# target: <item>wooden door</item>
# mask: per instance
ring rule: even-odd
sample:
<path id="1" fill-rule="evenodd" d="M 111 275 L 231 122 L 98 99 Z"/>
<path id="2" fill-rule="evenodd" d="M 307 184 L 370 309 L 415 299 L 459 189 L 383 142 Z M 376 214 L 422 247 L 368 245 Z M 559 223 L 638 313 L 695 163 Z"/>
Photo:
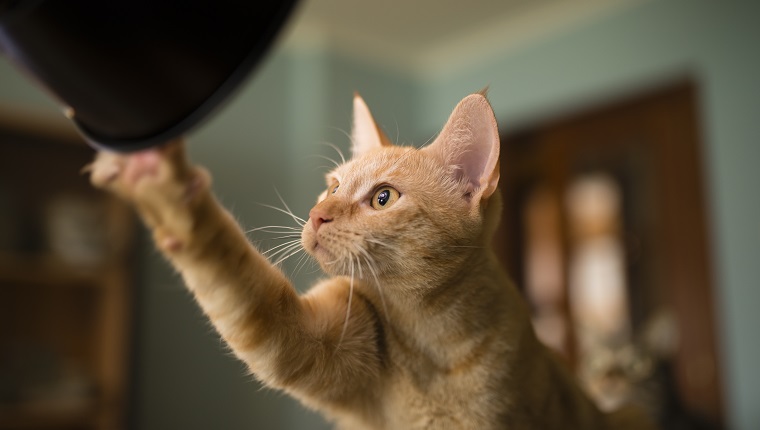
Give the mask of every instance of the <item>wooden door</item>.
<path id="1" fill-rule="evenodd" d="M 658 379 L 655 412 L 666 426 L 722 427 L 722 401 L 713 304 L 713 276 L 709 246 L 696 86 L 690 81 L 673 85 L 502 136 L 501 188 L 505 203 L 502 226 L 495 245 L 535 310 L 538 331 L 580 371 L 589 367 L 589 361 L 603 360 L 587 345 L 606 342 L 621 351 L 626 343 L 644 347 L 645 359 L 637 361 L 641 380 Z"/>

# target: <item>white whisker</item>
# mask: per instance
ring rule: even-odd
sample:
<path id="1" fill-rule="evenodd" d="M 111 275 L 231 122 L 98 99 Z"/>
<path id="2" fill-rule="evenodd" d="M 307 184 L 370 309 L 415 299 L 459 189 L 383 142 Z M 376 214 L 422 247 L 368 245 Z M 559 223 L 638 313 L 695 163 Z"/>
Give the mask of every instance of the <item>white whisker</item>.
<path id="1" fill-rule="evenodd" d="M 313 154 L 312 157 L 314 157 L 324 159 L 331 162 L 335 167 L 339 167 L 341 165 L 337 161 L 327 156 L 319 154 Z M 324 167 L 328 167 L 329 169 L 329 165 Z"/>
<path id="2" fill-rule="evenodd" d="M 280 250 L 268 257 L 270 261 L 275 260 L 270 264 L 277 265 L 288 259 L 288 258 L 302 250 L 300 246 L 292 245 L 291 246 Z"/>
<path id="3" fill-rule="evenodd" d="M 328 146 L 335 150 L 340 157 L 343 164 L 347 163 L 346 162 L 346 160 L 342 151 L 335 145 L 329 142 L 322 142 L 323 144 Z"/>
<path id="4" fill-rule="evenodd" d="M 275 187 L 275 191 L 279 199 L 287 211 L 287 212 L 296 222 L 300 221 L 303 223 L 299 225 L 302 225 L 306 223 L 306 221 L 302 218 L 296 216 L 287 204 L 277 189 Z"/>
<path id="5" fill-rule="evenodd" d="M 279 236 L 271 238 L 260 239 L 255 242 L 258 242 L 269 241 L 282 239 L 291 238 L 301 238 L 301 234 L 289 234 L 287 235 Z"/>
<path id="6" fill-rule="evenodd" d="M 288 247 L 293 246 L 299 243 L 301 239 L 292 239 L 294 240 L 287 241 L 281 244 L 275 246 L 264 252 L 261 254 L 266 256 L 276 250 L 284 247 Z"/>
<path id="7" fill-rule="evenodd" d="M 265 207 L 276 210 L 283 213 L 288 215 L 293 218 L 296 222 L 297 223 L 302 226 L 305 225 L 306 221 L 292 213 L 284 209 L 271 205 L 260 203 L 259 204 L 259 205 Z"/>
<path id="8" fill-rule="evenodd" d="M 299 245 L 296 250 L 277 260 L 273 265 L 277 266 L 286 260 L 299 252 L 303 252 L 305 250 Z"/>
<path id="9" fill-rule="evenodd" d="M 348 138 L 351 143 L 353 143 L 353 139 L 350 133 L 338 127 L 330 127 L 330 128 L 340 132 L 341 133 Z"/>
<path id="10" fill-rule="evenodd" d="M 380 284 L 375 267 L 376 265 L 374 258 L 363 248 L 358 248 L 363 252 L 365 261 L 366 261 L 368 268 L 372 274 L 375 281 L 375 284 L 379 294 L 385 315 L 387 321 L 389 317 L 388 310 L 383 291 L 382 287 Z"/>
<path id="11" fill-rule="evenodd" d="M 364 278 L 362 270 L 362 266 L 358 256 L 356 256 L 356 262 L 358 271 L 359 279 L 363 279 Z"/>
<path id="12" fill-rule="evenodd" d="M 429 138 L 421 145 L 420 144 L 420 148 L 424 147 L 431 143 L 438 135 L 438 133 L 435 133 Z"/>
<path id="13" fill-rule="evenodd" d="M 352 256 L 350 259 L 351 266 L 350 273 L 350 285 L 346 312 L 343 326 L 336 350 L 339 349 L 345 336 L 347 330 L 351 309 L 354 285 L 354 261 Z"/>
<path id="14" fill-rule="evenodd" d="M 303 229 L 299 227 L 284 226 L 274 225 L 269 226 L 264 226 L 251 229 L 246 231 L 246 233 L 250 233 L 254 232 L 261 231 L 269 233 L 271 232 L 276 233 L 280 233 L 280 231 L 272 230 L 267 229 L 280 229 L 287 230 L 300 231 Z"/>
<path id="15" fill-rule="evenodd" d="M 396 140 L 395 138 L 394 144 L 398 145 L 398 144 L 400 137 L 400 131 L 398 121 L 394 114 L 394 120 L 396 127 Z"/>
<path id="16" fill-rule="evenodd" d="M 366 238 L 365 241 L 371 243 L 381 246 L 387 247 L 388 248 L 392 248 L 392 246 L 381 241 L 377 239 L 371 238 Z"/>
<path id="17" fill-rule="evenodd" d="M 271 259 L 272 258 L 281 253 L 287 253 L 290 249 L 294 249 L 298 247 L 302 247 L 302 245 L 298 239 L 294 239 L 281 244 L 274 247 L 265 253 L 261 253 Z M 271 253 L 275 250 L 276 252 Z"/>
<path id="18" fill-rule="evenodd" d="M 293 272 L 293 277 L 296 277 L 299 273 L 302 268 L 306 266 L 306 265 L 310 260 L 309 256 L 310 257 L 308 253 L 304 252 L 302 256 L 298 259 L 296 266 Z"/>

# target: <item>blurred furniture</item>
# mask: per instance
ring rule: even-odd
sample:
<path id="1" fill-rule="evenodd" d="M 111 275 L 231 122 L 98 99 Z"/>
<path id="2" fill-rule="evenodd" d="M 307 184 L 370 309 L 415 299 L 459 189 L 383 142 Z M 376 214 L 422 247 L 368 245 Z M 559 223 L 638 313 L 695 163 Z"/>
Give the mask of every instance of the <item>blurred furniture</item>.
<path id="1" fill-rule="evenodd" d="M 505 202 L 504 219 L 495 245 L 532 305 L 538 333 L 546 343 L 562 353 L 603 403 L 619 397 L 653 403 L 653 411 L 668 429 L 722 427 L 723 402 L 713 295 L 713 279 L 704 188 L 697 86 L 689 80 L 626 97 L 622 100 L 537 124 L 502 137 L 502 190 Z"/>
<path id="2" fill-rule="evenodd" d="M 129 280 L 134 223 L 131 211 L 120 202 L 92 188 L 80 170 L 91 160 L 94 153 L 61 117 L 61 122 L 20 113 L 18 109 L 1 109 L 0 114 L 0 429 L 124 429 L 128 382 L 131 290 Z"/>

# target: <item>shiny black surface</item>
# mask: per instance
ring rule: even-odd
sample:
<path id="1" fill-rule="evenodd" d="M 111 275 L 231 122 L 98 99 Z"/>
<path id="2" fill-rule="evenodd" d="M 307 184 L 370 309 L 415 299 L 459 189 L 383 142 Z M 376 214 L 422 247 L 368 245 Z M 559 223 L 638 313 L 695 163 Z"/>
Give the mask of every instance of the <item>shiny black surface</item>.
<path id="1" fill-rule="evenodd" d="M 74 121 L 87 139 L 95 145 L 122 151 L 136 150 L 162 143 L 186 132 L 209 114 L 241 83 L 265 52 L 294 5 L 295 0 L 277 1 L 186 0 L 182 1 L 143 0 L 119 1 L 86 0 L 17 0 L 0 2 L 0 47 L 8 57 L 52 92 L 64 105 L 72 108 Z"/>

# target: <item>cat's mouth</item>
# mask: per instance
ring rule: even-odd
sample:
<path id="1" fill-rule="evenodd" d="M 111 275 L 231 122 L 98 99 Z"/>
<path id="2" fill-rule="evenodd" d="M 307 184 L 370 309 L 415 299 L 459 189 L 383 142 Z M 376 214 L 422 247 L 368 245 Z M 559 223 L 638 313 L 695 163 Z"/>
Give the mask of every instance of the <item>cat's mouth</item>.
<path id="1" fill-rule="evenodd" d="M 334 274 L 335 264 L 338 260 L 337 255 L 324 244 L 320 242 L 318 238 L 314 237 L 309 241 L 308 246 L 305 247 L 307 251 L 320 265 L 325 272 L 328 273 Z"/>
<path id="2" fill-rule="evenodd" d="M 308 228 L 303 230 L 302 241 L 303 249 L 313 258 L 315 259 L 326 273 L 334 274 L 335 266 L 341 258 L 338 256 L 342 253 L 336 249 L 334 239 L 328 235 L 320 234 Z"/>
<path id="3" fill-rule="evenodd" d="M 319 260 L 321 260 L 321 257 L 332 257 L 333 255 L 325 246 L 319 243 L 319 239 L 315 236 L 307 241 L 305 248 L 313 256 Z"/>
<path id="4" fill-rule="evenodd" d="M 331 259 L 335 257 L 332 252 L 324 246 L 317 241 L 319 240 L 315 240 L 312 252 L 317 259 L 320 260 L 323 258 Z"/>

